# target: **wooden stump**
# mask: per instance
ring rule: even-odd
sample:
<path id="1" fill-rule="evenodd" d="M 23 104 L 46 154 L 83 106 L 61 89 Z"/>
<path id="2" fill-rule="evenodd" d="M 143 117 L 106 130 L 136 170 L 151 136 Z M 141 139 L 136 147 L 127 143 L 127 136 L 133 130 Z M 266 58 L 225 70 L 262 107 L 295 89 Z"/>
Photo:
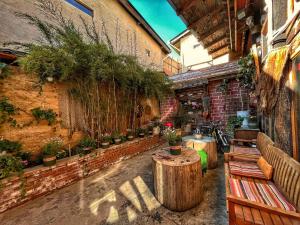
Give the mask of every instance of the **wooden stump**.
<path id="1" fill-rule="evenodd" d="M 195 150 L 182 149 L 182 154 L 177 156 L 171 155 L 167 149 L 162 149 L 153 154 L 152 160 L 153 162 L 153 170 L 154 184 L 155 196 L 160 203 L 167 208 L 174 211 L 185 211 L 199 204 L 203 198 L 202 181 L 202 173 L 200 159 Z"/>
<path id="2" fill-rule="evenodd" d="M 194 142 L 194 149 L 198 150 L 203 149 L 208 155 L 208 169 L 213 169 L 217 167 L 218 158 L 217 153 L 217 148 L 216 141 L 213 139 L 209 140 L 211 141 L 204 141 L 198 140 Z"/>

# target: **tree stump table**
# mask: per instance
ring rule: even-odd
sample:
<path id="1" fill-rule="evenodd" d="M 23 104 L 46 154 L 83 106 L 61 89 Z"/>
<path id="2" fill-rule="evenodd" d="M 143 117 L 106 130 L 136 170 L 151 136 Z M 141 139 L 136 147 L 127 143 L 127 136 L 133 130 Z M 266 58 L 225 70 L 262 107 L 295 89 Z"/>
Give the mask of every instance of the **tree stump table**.
<path id="1" fill-rule="evenodd" d="M 171 155 L 168 148 L 163 149 L 159 150 L 153 154 L 152 159 L 154 183 L 155 196 L 160 203 L 167 208 L 174 211 L 184 211 L 194 207 L 200 203 L 203 197 L 202 182 L 202 173 L 200 159 L 196 151 L 185 148 L 182 149 L 181 155 Z"/>
<path id="2" fill-rule="evenodd" d="M 208 158 L 208 169 L 213 169 L 217 167 L 218 160 L 217 153 L 217 147 L 215 139 L 211 137 L 204 137 L 201 139 L 197 139 L 193 136 L 187 136 L 182 138 L 185 143 L 185 146 L 189 148 L 192 148 L 196 150 L 200 150 L 202 149 L 207 152 Z"/>

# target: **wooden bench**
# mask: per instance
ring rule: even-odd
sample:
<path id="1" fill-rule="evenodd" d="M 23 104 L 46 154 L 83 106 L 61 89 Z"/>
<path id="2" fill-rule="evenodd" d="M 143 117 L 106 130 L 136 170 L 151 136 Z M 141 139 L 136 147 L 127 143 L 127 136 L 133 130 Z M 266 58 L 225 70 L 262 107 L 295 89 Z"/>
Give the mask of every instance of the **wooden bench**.
<path id="1" fill-rule="evenodd" d="M 273 207 L 265 204 L 234 196 L 230 188 L 229 181 L 230 178 L 234 178 L 246 181 L 257 183 L 266 184 L 266 180 L 252 178 L 248 177 L 238 176 L 230 174 L 229 164 L 225 161 L 225 180 L 226 184 L 227 206 L 229 217 L 229 224 L 232 225 L 261 224 L 279 225 L 294 224 L 300 225 L 300 163 L 296 161 L 281 150 L 271 145 L 266 146 L 257 146 L 262 148 L 262 155 L 273 168 L 273 174 L 272 181 L 283 196 L 287 199 L 289 203 L 293 204 L 296 209 L 296 212 Z"/>
<path id="2" fill-rule="evenodd" d="M 263 153 L 266 149 L 268 145 L 274 145 L 274 142 L 265 134 L 261 132 L 259 132 L 257 136 L 257 139 L 245 140 L 247 139 L 233 139 L 231 140 L 230 153 L 225 154 L 225 160 L 229 160 L 226 158 L 230 157 L 233 161 L 233 159 L 239 160 L 243 159 L 247 159 L 251 161 L 256 161 Z M 239 142 L 255 143 L 257 147 L 245 147 L 238 144 Z"/>

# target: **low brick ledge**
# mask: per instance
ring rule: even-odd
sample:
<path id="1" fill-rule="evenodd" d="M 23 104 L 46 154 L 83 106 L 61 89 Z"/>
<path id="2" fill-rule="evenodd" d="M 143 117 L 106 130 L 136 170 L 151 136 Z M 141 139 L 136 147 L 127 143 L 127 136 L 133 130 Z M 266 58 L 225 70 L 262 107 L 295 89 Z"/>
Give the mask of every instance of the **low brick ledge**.
<path id="1" fill-rule="evenodd" d="M 107 149 L 98 149 L 87 155 L 81 157 L 78 155 L 62 159 L 57 161 L 57 164 L 51 167 L 38 166 L 30 168 L 24 170 L 23 178 L 24 176 L 23 182 L 22 182 L 19 176 L 14 176 L 1 180 L 0 195 L 0 213 L 24 203 L 35 198 L 48 194 L 57 189 L 65 187 L 83 178 L 94 174 L 102 169 L 120 161 L 130 158 L 138 154 L 154 148 L 164 143 L 164 141 L 158 136 L 150 136 L 148 137 L 135 139 L 135 140 L 118 145 L 114 145 Z M 25 195 L 21 196 L 25 189 Z M 23 184 L 23 188 L 20 187 Z"/>

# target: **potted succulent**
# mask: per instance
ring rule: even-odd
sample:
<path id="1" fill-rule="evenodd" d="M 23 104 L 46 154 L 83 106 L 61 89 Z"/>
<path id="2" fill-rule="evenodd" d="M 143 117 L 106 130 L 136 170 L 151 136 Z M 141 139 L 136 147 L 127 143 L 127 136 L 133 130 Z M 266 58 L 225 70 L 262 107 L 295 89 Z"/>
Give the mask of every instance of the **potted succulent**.
<path id="1" fill-rule="evenodd" d="M 112 142 L 112 140 L 111 136 L 107 135 L 105 135 L 102 139 L 101 145 L 103 149 L 104 148 L 105 149 L 109 147 Z"/>
<path id="2" fill-rule="evenodd" d="M 135 138 L 134 137 L 133 133 L 131 129 L 127 129 L 127 135 L 126 135 L 128 140 L 131 141 Z"/>
<path id="3" fill-rule="evenodd" d="M 96 148 L 96 141 L 89 137 L 85 137 L 80 141 L 79 146 L 83 152 L 84 155 L 91 153 L 92 150 Z"/>
<path id="4" fill-rule="evenodd" d="M 145 135 L 145 129 L 141 128 L 137 128 L 136 131 L 136 135 L 137 133 L 138 137 L 143 138 Z"/>
<path id="5" fill-rule="evenodd" d="M 115 131 L 112 135 L 112 137 L 113 143 L 117 145 L 121 143 L 122 141 L 120 133 L 117 131 Z"/>
<path id="6" fill-rule="evenodd" d="M 177 135 L 175 130 L 171 128 L 167 128 L 164 132 L 164 136 L 168 142 L 168 143 L 170 147 L 170 154 L 175 155 L 180 155 L 181 153 L 181 143 L 182 139 L 181 136 Z"/>
<path id="7" fill-rule="evenodd" d="M 61 139 L 51 139 L 42 149 L 43 158 L 43 162 L 44 166 L 51 166 L 56 164 L 56 156 L 59 150 L 61 150 L 63 143 Z"/>

